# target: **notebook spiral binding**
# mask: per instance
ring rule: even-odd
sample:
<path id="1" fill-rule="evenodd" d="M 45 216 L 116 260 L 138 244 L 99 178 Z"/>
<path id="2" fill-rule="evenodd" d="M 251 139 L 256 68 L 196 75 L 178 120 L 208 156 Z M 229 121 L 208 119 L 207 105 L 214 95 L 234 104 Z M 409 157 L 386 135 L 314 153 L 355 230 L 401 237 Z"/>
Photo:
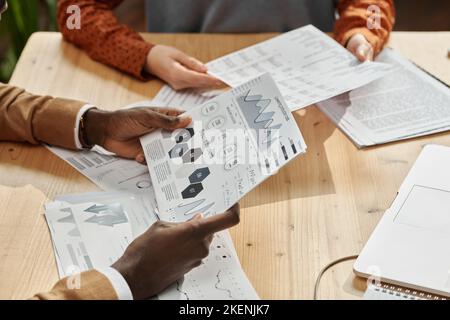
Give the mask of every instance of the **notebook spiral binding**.
<path id="1" fill-rule="evenodd" d="M 376 284 L 373 284 L 373 290 L 385 294 L 389 294 L 401 298 L 413 300 L 449 300 L 445 297 L 441 296 L 420 291 L 412 289 L 405 288 L 384 283 L 380 283 Z"/>

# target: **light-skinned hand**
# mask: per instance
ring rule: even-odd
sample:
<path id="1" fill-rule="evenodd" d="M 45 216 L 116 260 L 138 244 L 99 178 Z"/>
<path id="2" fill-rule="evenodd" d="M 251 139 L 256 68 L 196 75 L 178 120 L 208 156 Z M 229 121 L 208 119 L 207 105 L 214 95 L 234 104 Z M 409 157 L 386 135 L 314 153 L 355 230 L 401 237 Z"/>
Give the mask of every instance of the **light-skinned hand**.
<path id="1" fill-rule="evenodd" d="M 145 71 L 158 77 L 168 83 L 173 89 L 178 90 L 189 88 L 216 88 L 224 85 L 221 81 L 212 76 L 207 73 L 207 68 L 203 63 L 175 48 L 163 45 L 157 45 L 152 48 L 148 54 L 145 66 Z"/>
<path id="2" fill-rule="evenodd" d="M 362 34 L 358 33 L 351 37 L 347 43 L 347 44 L 346 48 L 353 54 L 361 61 L 363 62 L 367 60 L 373 61 L 374 57 L 374 51 L 372 46 Z"/>

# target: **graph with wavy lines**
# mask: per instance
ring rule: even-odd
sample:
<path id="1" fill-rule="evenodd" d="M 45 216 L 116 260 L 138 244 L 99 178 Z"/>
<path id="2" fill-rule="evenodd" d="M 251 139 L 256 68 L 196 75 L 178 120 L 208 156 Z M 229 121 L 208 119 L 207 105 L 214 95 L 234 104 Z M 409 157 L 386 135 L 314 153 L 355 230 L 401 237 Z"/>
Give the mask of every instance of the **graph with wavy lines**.
<path id="1" fill-rule="evenodd" d="M 259 299 L 254 289 L 243 272 L 229 236 L 226 232 L 221 232 L 216 235 L 212 243 L 209 256 L 205 259 L 201 265 L 190 272 L 182 279 L 178 280 L 174 285 L 157 296 L 162 300 L 174 299 L 179 300 L 212 300 L 221 299 L 230 300 L 253 299 Z"/>

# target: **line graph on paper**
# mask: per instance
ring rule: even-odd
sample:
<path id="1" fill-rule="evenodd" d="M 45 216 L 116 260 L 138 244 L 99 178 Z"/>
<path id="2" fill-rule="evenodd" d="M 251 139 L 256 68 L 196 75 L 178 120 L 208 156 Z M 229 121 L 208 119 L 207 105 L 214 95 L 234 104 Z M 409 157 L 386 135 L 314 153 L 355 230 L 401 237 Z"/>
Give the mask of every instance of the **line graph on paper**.
<path id="1" fill-rule="evenodd" d="M 233 296 L 233 292 L 225 285 L 224 286 L 225 280 L 224 282 L 223 275 L 226 273 L 222 270 L 219 270 L 216 275 L 216 279 L 215 288 L 216 289 L 220 291 L 223 291 L 228 297 L 229 298 L 233 300 L 238 299 Z"/>
<path id="2" fill-rule="evenodd" d="M 242 270 L 233 249 L 229 244 L 231 240 L 227 240 L 227 234 L 223 233 L 217 233 L 212 243 L 209 255 L 200 266 L 191 271 L 173 285 L 158 296 L 159 299 L 164 300 L 172 299 L 177 300 L 208 300 L 223 299 L 227 300 L 248 299 L 258 299 L 258 297 Z"/>
<path id="3" fill-rule="evenodd" d="M 281 123 L 273 124 L 275 112 L 273 111 L 268 111 L 269 108 L 272 101 L 273 100 L 265 98 L 260 94 L 250 94 L 250 89 L 246 94 L 238 97 L 237 101 L 240 106 L 243 113 L 249 125 L 252 129 L 259 130 L 264 130 L 277 129 L 281 128 Z"/>

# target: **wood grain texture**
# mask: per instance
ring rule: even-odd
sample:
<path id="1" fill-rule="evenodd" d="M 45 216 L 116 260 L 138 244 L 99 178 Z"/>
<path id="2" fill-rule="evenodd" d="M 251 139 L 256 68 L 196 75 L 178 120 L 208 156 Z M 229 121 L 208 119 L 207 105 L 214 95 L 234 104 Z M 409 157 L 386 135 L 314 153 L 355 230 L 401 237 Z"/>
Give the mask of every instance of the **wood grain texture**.
<path id="1" fill-rule="evenodd" d="M 450 146 L 450 137 L 447 133 L 360 150 L 358 150 L 315 106 L 294 113 L 308 146 L 308 152 L 291 163 L 254 190 L 241 201 L 242 212 L 240 225 L 230 230 L 243 267 L 260 296 L 266 299 L 311 299 L 315 280 L 320 269 L 329 262 L 340 257 L 359 253 L 385 210 L 390 206 L 401 183 L 424 145 L 428 143 L 436 143 Z M 94 191 L 99 189 L 73 169 L 44 148 L 22 144 L 0 143 L 0 280 L 0 298 L 26 298 L 36 292 L 50 288 L 57 278 L 57 274 L 48 231 L 42 215 L 42 204 L 59 194 Z M 59 33 L 37 33 L 32 36 L 21 57 L 10 83 L 25 88 L 31 92 L 80 99 L 110 110 L 154 96 L 162 84 L 159 80 L 140 82 L 93 61 L 78 49 L 64 42 Z M 441 49 L 450 42 L 450 33 L 402 33 L 393 33 L 390 45 L 423 67 L 450 83 L 449 60 Z M 205 61 L 274 36 L 269 34 L 247 35 L 173 35 L 146 34 L 145 38 L 153 42 L 173 45 Z M 321 284 L 319 296 L 324 299 L 360 299 L 365 282 L 352 276 L 352 262 L 346 262 L 333 268 L 325 274 Z"/>

